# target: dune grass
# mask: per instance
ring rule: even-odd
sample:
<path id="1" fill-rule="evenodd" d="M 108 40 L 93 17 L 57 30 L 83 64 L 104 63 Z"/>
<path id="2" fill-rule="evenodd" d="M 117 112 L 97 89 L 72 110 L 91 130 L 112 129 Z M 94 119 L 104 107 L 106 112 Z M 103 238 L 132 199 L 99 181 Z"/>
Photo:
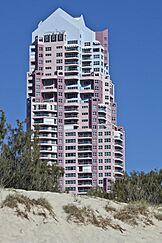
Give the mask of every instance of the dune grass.
<path id="1" fill-rule="evenodd" d="M 90 224 L 103 229 L 107 229 L 109 227 L 121 231 L 123 234 L 124 229 L 117 224 L 113 224 L 111 218 L 105 218 L 100 215 L 95 213 L 94 210 L 89 207 L 77 207 L 77 206 L 73 204 L 70 204 L 63 206 L 64 211 L 68 214 L 67 219 L 68 222 L 72 221 L 73 222 L 79 224 L 87 225 Z"/>
<path id="2" fill-rule="evenodd" d="M 29 213 L 31 213 L 35 215 L 43 216 L 45 218 L 49 217 L 47 216 L 49 215 L 56 220 L 55 214 L 51 205 L 45 198 L 31 199 L 28 197 L 22 194 L 16 193 L 12 194 L 10 194 L 6 196 L 5 200 L 3 200 L 1 204 L 1 208 L 7 207 L 15 210 L 17 214 L 17 216 L 21 216 L 23 218 L 29 219 Z"/>

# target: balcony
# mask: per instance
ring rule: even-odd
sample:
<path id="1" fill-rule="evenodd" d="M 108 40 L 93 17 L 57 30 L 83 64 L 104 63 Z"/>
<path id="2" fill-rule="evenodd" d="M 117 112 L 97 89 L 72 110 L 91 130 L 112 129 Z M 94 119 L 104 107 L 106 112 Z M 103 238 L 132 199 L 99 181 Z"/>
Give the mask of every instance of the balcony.
<path id="1" fill-rule="evenodd" d="M 57 92 L 57 88 L 53 85 L 49 86 L 44 86 L 42 90 L 40 91 L 44 93 L 45 91 L 45 93 L 50 92 Z"/>
<path id="2" fill-rule="evenodd" d="M 92 186 L 92 181 L 78 181 L 78 186 L 86 186 L 84 185 L 88 186 Z"/>
<path id="3" fill-rule="evenodd" d="M 65 48 L 65 52 L 69 53 L 70 52 L 78 52 L 78 46 L 69 46 Z"/>
<path id="4" fill-rule="evenodd" d="M 69 112 L 72 113 L 70 112 L 75 112 L 76 113 L 77 112 L 78 114 L 78 107 L 74 107 L 70 106 L 71 107 L 67 106 L 69 107 L 65 106 L 64 108 L 64 112 L 67 112 L 65 113 Z"/>
<path id="5" fill-rule="evenodd" d="M 80 173 L 82 174 L 78 173 L 78 179 L 86 179 L 84 178 L 88 179 L 92 179 L 92 173 Z"/>
<path id="6" fill-rule="evenodd" d="M 83 194 L 87 193 L 89 191 L 90 187 L 84 187 L 82 188 L 78 187 L 78 193 Z"/>
<path id="7" fill-rule="evenodd" d="M 87 152 L 86 154 L 84 150 L 82 154 L 81 150 L 78 154 L 78 158 L 92 158 L 92 153 Z"/>
<path id="8" fill-rule="evenodd" d="M 123 147 L 123 143 L 121 141 L 115 140 L 115 146 L 119 146 L 118 145 L 122 147 Z"/>
<path id="9" fill-rule="evenodd" d="M 78 53 L 72 54 L 74 53 L 65 53 L 65 58 L 66 60 L 65 59 L 65 63 L 66 61 L 67 60 L 70 59 L 75 60 L 73 59 L 77 59 L 78 61 L 79 56 L 78 58 Z"/>
<path id="10" fill-rule="evenodd" d="M 115 168 L 123 168 L 123 163 L 121 162 L 122 163 L 116 162 L 115 163 Z"/>
<path id="11" fill-rule="evenodd" d="M 120 162 L 123 162 L 123 158 L 121 157 L 119 157 L 115 156 L 115 161 L 118 162 L 116 161 Z"/>
<path id="12" fill-rule="evenodd" d="M 81 165 L 87 166 L 92 165 L 92 159 L 78 159 L 78 164 Z"/>
<path id="13" fill-rule="evenodd" d="M 87 138 L 91 137 L 92 139 L 92 134 L 90 133 L 78 133 L 78 136 L 81 137 Z"/>
<path id="14" fill-rule="evenodd" d="M 123 151 L 120 149 L 115 149 L 115 153 L 118 158 L 119 155 L 119 157 L 123 155 Z"/>
<path id="15" fill-rule="evenodd" d="M 91 145 L 92 144 L 92 140 L 88 140 L 82 139 L 83 140 L 78 140 L 78 144 L 88 144 L 86 145 L 90 144 Z"/>
<path id="16" fill-rule="evenodd" d="M 79 119 L 78 116 L 78 114 L 73 113 L 75 114 L 71 113 L 65 113 L 65 119 Z"/>

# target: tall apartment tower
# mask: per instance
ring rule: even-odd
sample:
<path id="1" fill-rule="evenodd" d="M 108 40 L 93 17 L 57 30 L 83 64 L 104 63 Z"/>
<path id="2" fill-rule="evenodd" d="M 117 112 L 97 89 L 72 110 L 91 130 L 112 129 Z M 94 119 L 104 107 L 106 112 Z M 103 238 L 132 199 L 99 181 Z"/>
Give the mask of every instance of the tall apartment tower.
<path id="1" fill-rule="evenodd" d="M 44 21 L 39 23 L 38 27 L 32 34 L 32 43 L 29 49 L 29 71 L 27 74 L 27 106 L 28 126 L 33 130 L 39 126 L 39 132 L 41 155 L 41 159 L 51 163 L 57 164 L 63 167 L 65 172 L 64 177 L 60 179 L 60 186 L 62 191 L 68 191 L 81 194 L 87 192 L 91 187 L 102 186 L 106 191 L 110 191 L 110 182 L 122 176 L 125 169 L 125 158 L 124 129 L 117 124 L 116 104 L 114 98 L 114 85 L 110 78 L 109 71 L 108 30 L 97 32 L 90 30 L 85 24 L 83 16 L 75 18 L 71 16 L 59 8 Z"/>

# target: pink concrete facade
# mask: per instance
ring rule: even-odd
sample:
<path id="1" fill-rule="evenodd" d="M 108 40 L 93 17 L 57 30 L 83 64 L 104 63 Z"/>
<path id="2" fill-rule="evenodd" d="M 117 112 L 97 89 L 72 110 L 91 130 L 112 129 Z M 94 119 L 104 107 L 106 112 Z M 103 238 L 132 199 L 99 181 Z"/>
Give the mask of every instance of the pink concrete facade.
<path id="1" fill-rule="evenodd" d="M 34 129 L 39 125 L 39 133 L 41 153 L 41 159 L 48 162 L 49 164 L 54 163 L 63 167 L 65 172 L 64 176 L 60 181 L 60 187 L 62 191 L 67 191 L 78 194 L 86 193 L 90 188 L 99 186 L 108 191 L 110 190 L 110 181 L 115 180 L 123 175 L 125 168 L 125 158 L 124 129 L 117 126 L 117 113 L 116 104 L 114 98 L 114 85 L 110 78 L 107 67 L 108 65 L 108 30 L 89 34 L 88 32 L 83 35 L 82 31 L 75 40 L 70 38 L 69 26 L 62 30 L 62 26 L 57 31 L 45 32 L 36 36 L 30 47 L 29 70 L 27 77 L 27 103 L 28 107 L 27 112 L 30 127 Z M 72 21 L 68 16 L 61 11 L 59 16 L 61 24 L 62 19 L 62 15 Z M 79 21 L 83 26 L 81 32 L 84 26 L 83 18 Z M 78 22 L 78 17 L 75 22 L 77 28 Z"/>

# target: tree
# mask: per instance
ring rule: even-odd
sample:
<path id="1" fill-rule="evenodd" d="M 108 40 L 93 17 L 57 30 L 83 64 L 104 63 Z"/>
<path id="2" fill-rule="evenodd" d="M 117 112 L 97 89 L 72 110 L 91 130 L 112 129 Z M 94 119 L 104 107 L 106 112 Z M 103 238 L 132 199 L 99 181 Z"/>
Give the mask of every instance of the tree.
<path id="1" fill-rule="evenodd" d="M 2 132 L 1 138 L 4 139 L 4 134 L 7 138 L 6 144 L 2 139 L 2 148 L 0 158 L 0 183 L 5 187 L 12 187 L 18 189 L 45 191 L 54 191 L 59 190 L 58 182 L 59 178 L 63 175 L 63 169 L 56 165 L 52 165 L 52 166 L 47 163 L 40 160 L 40 151 L 39 142 L 38 131 L 34 132 L 30 130 L 25 131 L 24 127 L 24 123 L 17 120 L 17 124 L 15 128 L 12 128 L 9 124 L 6 133 Z M 3 116 L 2 128 L 7 127 Z"/>
<path id="2" fill-rule="evenodd" d="M 7 132 L 6 123 L 6 118 L 5 114 L 1 109 L 0 111 L 0 153 L 2 149 L 3 148 L 1 148 Z"/>

